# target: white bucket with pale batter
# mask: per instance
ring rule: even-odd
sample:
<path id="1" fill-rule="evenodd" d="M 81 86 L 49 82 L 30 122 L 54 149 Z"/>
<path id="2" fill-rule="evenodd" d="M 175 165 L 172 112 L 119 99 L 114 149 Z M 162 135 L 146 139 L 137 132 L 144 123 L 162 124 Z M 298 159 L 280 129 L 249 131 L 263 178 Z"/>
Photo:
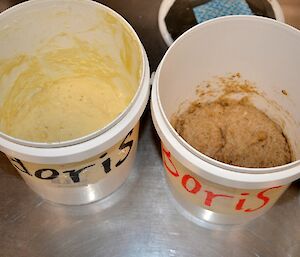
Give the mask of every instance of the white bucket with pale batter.
<path id="1" fill-rule="evenodd" d="M 0 131 L 0 150 L 4 152 L 26 182 L 34 191 L 47 200 L 65 204 L 83 204 L 95 201 L 105 197 L 120 187 L 129 175 L 134 163 L 138 138 L 139 120 L 146 106 L 149 94 L 149 65 L 145 51 L 137 35 L 131 26 L 117 13 L 105 6 L 89 0 L 32 0 L 11 8 L 0 15 L 0 67 L 1 75 L 0 98 L 2 121 L 9 125 L 13 120 L 19 122 L 20 128 L 14 124 L 12 131 L 21 137 Z M 104 125 L 87 133 L 79 130 L 90 127 L 88 121 L 82 118 L 91 117 L 101 124 L 102 116 L 95 111 L 94 105 L 105 103 L 104 109 L 110 114 L 119 102 L 103 98 L 108 91 L 100 92 L 95 89 L 98 82 L 98 76 L 108 83 L 104 85 L 109 89 L 109 82 L 114 81 L 114 93 L 121 97 L 132 91 L 132 98 L 128 97 L 128 103 L 116 111 L 115 116 L 103 122 Z M 50 128 L 48 133 L 40 133 L 40 137 L 35 140 L 37 134 L 35 120 L 51 122 L 56 126 L 58 115 L 62 124 L 79 124 L 72 128 L 61 126 L 61 134 Z M 83 109 L 74 101 L 66 99 L 66 103 L 74 104 L 74 107 L 68 109 L 64 101 L 65 97 L 73 98 L 81 92 L 89 97 L 87 107 Z M 46 84 L 47 77 L 61 79 L 55 91 L 47 90 L 42 95 L 38 83 Z M 61 113 L 55 113 L 47 96 L 56 93 Z M 85 79 L 75 83 L 73 79 L 65 81 L 61 72 L 67 76 L 74 74 Z M 37 87 L 28 94 L 21 94 L 22 89 Z M 36 106 L 43 106 L 43 111 L 35 115 Z M 70 71 L 61 70 L 60 64 L 64 67 L 70 67 Z M 14 106 L 14 100 L 23 106 Z M 9 113 L 5 107 L 11 107 Z M 23 101 L 28 96 L 29 102 Z M 73 136 L 72 131 L 79 132 Z M 53 65 L 49 72 L 49 64 Z M 55 140 L 54 134 L 60 140 Z M 39 81 L 34 80 L 38 75 Z M 21 118 L 26 116 L 27 120 Z"/>
<path id="2" fill-rule="evenodd" d="M 300 32 L 294 28 L 282 23 L 267 18 L 248 16 L 233 16 L 215 19 L 196 26 L 181 36 L 170 48 L 164 57 L 156 74 L 152 91 L 151 104 L 153 121 L 162 143 L 162 156 L 169 187 L 174 197 L 182 210 L 195 220 L 202 220 L 219 224 L 241 224 L 261 215 L 271 208 L 276 201 L 292 182 L 300 178 L 300 115 L 299 111 L 300 78 L 298 69 L 300 65 Z M 282 128 L 289 141 L 294 156 L 294 162 L 273 168 L 243 168 L 221 163 L 197 151 L 183 140 L 170 124 L 172 117 L 179 109 L 184 109 L 192 102 L 198 98 L 196 92 L 202 82 L 212 80 L 217 76 L 225 76 L 236 72 L 240 73 L 243 78 L 252 82 L 259 94 L 247 94 L 256 107 L 264 112 Z M 219 90 L 216 83 L 215 90 Z M 238 93 L 235 97 L 241 97 Z"/>

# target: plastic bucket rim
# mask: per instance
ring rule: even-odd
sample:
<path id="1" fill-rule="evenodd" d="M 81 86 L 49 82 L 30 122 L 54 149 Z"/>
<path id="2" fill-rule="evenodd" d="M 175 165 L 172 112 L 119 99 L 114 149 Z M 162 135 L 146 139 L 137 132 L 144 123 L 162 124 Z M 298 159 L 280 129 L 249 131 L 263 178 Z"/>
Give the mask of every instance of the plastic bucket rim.
<path id="1" fill-rule="evenodd" d="M 143 46 L 136 32 L 126 19 L 112 9 L 105 5 L 91 0 L 46 0 L 42 1 L 36 0 L 29 0 L 15 5 L 0 13 L 0 23 L 1 19 L 5 19 L 9 15 L 13 15 L 25 9 L 29 10 L 33 6 L 38 6 L 47 5 L 48 3 L 52 4 L 59 3 L 57 4 L 67 3 L 71 4 L 76 2 L 87 6 L 89 5 L 92 7 L 99 8 L 107 12 L 117 18 L 120 22 L 125 27 L 130 30 L 131 34 L 135 39 L 138 44 L 140 53 L 142 59 L 141 68 L 141 75 L 139 84 L 137 88 L 134 96 L 130 102 L 124 110 L 116 117 L 109 123 L 104 127 L 97 130 L 86 135 L 74 139 L 57 142 L 47 143 L 41 142 L 37 142 L 16 138 L 5 133 L 0 130 L 0 138 L 4 139 L 17 144 L 36 148 L 57 148 L 70 146 L 80 144 L 87 141 L 91 140 L 101 135 L 113 127 L 116 126 L 119 121 L 125 117 L 127 113 L 131 110 L 138 97 L 141 93 L 141 89 L 143 85 L 143 79 L 145 75 L 146 71 L 145 67 L 147 62 L 145 59 L 145 55 L 143 52 Z"/>
<path id="2" fill-rule="evenodd" d="M 196 156 L 182 145 L 172 133 L 168 129 L 167 125 L 164 121 L 157 103 L 155 90 L 152 90 L 151 103 L 151 112 L 154 125 L 163 145 L 165 145 L 172 154 L 174 158 L 197 175 L 212 182 L 222 185 L 230 187 L 246 189 L 253 189 L 266 188 L 271 186 L 286 185 L 300 178 L 300 175 L 298 166 L 291 168 L 288 172 L 287 170 L 261 174 L 255 174 L 235 172 L 230 170 L 226 170 L 207 162 Z M 153 87 L 157 86 L 154 82 Z"/>
<path id="3" fill-rule="evenodd" d="M 210 168 L 204 171 L 211 174 L 207 177 L 214 177 L 220 179 L 225 179 L 230 184 L 242 183 L 243 184 L 247 183 L 261 185 L 266 183 L 271 184 L 275 181 L 284 181 L 285 184 L 289 183 L 300 177 L 300 172 L 295 170 L 300 164 L 300 160 L 297 160 L 291 163 L 285 165 L 269 168 L 247 168 L 230 165 L 217 161 L 199 152 L 192 147 L 181 138 L 172 126 L 164 113 L 161 101 L 159 95 L 159 81 L 161 69 L 169 53 L 175 49 L 181 42 L 183 38 L 187 37 L 195 30 L 201 29 L 203 26 L 207 26 L 213 23 L 222 22 L 228 20 L 243 20 L 247 19 L 276 24 L 276 26 L 280 26 L 300 36 L 300 32 L 291 26 L 272 19 L 257 16 L 240 15 L 236 16 L 231 16 L 221 17 L 207 21 L 197 25 L 181 35 L 167 51 L 164 56 L 157 70 L 153 85 L 152 94 L 152 109 L 156 104 L 166 128 L 172 134 L 167 136 L 178 143 L 176 146 L 177 156 L 182 152 L 188 155 L 190 157 L 182 157 L 188 161 L 193 160 L 190 158 L 196 158 L 193 164 L 198 163 L 207 165 Z M 193 171 L 198 175 L 203 176 L 203 172 L 199 172 L 199 168 L 195 168 L 195 165 L 191 165 Z M 154 119 L 158 117 L 156 112 L 152 111 L 152 115 Z M 158 126 L 160 125 L 156 124 L 154 125 Z M 180 152 L 178 149 L 179 146 Z"/>
<path id="4" fill-rule="evenodd" d="M 117 14 L 121 19 L 125 21 L 134 32 L 138 39 L 143 60 L 143 73 L 141 76 L 141 82 L 139 88 L 139 93 L 135 95 L 135 99 L 129 111 L 119 120 L 117 124 L 99 135 L 81 143 L 69 145 L 68 146 L 43 148 L 18 144 L 0 136 L 0 150 L 9 156 L 13 156 L 22 160 L 34 163 L 53 164 L 64 164 L 83 161 L 108 149 L 122 139 L 122 137 L 132 129 L 139 120 L 145 108 L 149 98 L 150 84 L 150 68 L 148 58 L 144 48 L 136 33 L 129 23 L 120 15 L 108 7 L 90 0 L 85 0 L 86 2 L 101 6 L 111 10 Z M 14 11 L 18 7 L 14 6 L 4 12 Z M 38 0 L 30 0 L 31 5 L 41 1 Z M 28 4 L 28 2 L 23 2 L 17 6 Z M 71 2 L 74 0 L 64 0 L 61 2 Z M 52 0 L 46 0 L 43 2 L 52 2 Z M 80 0 L 75 0 L 78 2 L 83 2 Z M 2 16 L 3 12 L 0 16 L 0 20 Z"/>
<path id="5" fill-rule="evenodd" d="M 232 16 L 222 17 L 210 20 L 197 25 L 186 32 L 178 38 L 175 42 L 168 50 L 162 60 L 159 68 L 158 68 L 156 76 L 158 77 L 157 82 L 157 87 L 156 87 L 158 99 L 159 106 L 163 116 L 166 121 L 169 128 L 172 133 L 179 138 L 179 139 L 184 146 L 200 158 L 205 160 L 217 166 L 230 170 L 237 172 L 250 173 L 260 173 L 262 170 L 266 173 L 274 172 L 300 164 L 300 159 L 287 164 L 280 166 L 269 168 L 251 168 L 239 167 L 223 163 L 207 156 L 201 153 L 192 147 L 180 136 L 178 134 L 172 126 L 164 113 L 162 104 L 159 95 L 159 80 L 160 76 L 161 68 L 171 51 L 175 51 L 177 45 L 181 44 L 183 39 L 189 36 L 192 32 L 200 29 L 204 26 L 209 25 L 216 22 L 221 22 L 224 20 L 232 20 L 242 18 L 250 18 L 250 20 L 255 20 L 274 21 L 274 22 L 284 26 L 287 30 L 288 29 L 292 28 L 293 32 L 295 29 L 300 38 L 300 32 L 294 28 L 288 25 L 276 21 L 272 19 L 261 17 L 244 15 L 246 16 Z M 251 172 L 248 171 L 251 170 Z"/>
<path id="6" fill-rule="evenodd" d="M 169 32 L 164 21 L 164 19 L 171 6 L 172 6 L 175 0 L 163 0 L 159 8 L 158 20 L 159 30 L 162 37 L 167 46 L 170 47 L 174 41 Z M 285 17 L 282 9 L 281 6 L 277 0 L 266 0 L 271 6 L 274 12 L 275 18 L 276 20 L 281 22 L 285 22 Z"/>

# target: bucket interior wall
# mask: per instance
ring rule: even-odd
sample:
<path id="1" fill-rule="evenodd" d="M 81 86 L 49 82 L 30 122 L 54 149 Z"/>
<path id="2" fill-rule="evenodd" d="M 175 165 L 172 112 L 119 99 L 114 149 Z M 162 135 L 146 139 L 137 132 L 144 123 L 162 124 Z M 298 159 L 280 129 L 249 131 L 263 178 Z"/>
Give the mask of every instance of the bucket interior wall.
<path id="1" fill-rule="evenodd" d="M 0 22 L 1 26 L 0 33 L 1 44 L 0 57 L 2 59 L 14 57 L 18 54 L 34 53 L 38 49 L 44 47 L 48 50 L 71 46 L 74 44 L 74 39 L 84 40 L 99 47 L 103 53 L 110 57 L 120 61 L 120 56 L 121 52 L 129 49 L 127 57 L 132 61 L 132 66 L 139 65 L 138 61 L 140 57 L 141 52 L 138 44 L 129 44 L 126 40 L 133 40 L 133 37 L 126 37 L 126 33 L 130 33 L 127 27 L 121 20 L 110 13 L 108 9 L 94 3 L 84 4 L 80 1 L 48 1 L 41 3 L 37 1 L 28 8 L 22 8 L 22 15 L 18 15 L 19 10 L 12 11 L 2 14 L 0 18 Z"/>
<path id="2" fill-rule="evenodd" d="M 158 83 L 159 87 L 158 91 L 162 107 L 169 121 L 178 108 L 185 109 L 190 102 L 196 99 L 196 90 L 198 85 L 217 76 L 225 76 L 231 73 L 240 73 L 242 77 L 254 83 L 254 85 L 263 96 L 254 96 L 250 99 L 256 107 L 260 109 L 281 126 L 290 143 L 295 159 L 300 159 L 300 147 L 299 143 L 300 127 L 300 103 L 299 99 L 300 91 L 300 79 L 298 67 L 300 67 L 300 50 L 299 45 L 300 35 L 298 31 L 278 23 L 274 24 L 267 19 L 248 17 L 237 17 L 233 19 L 220 19 L 196 27 L 173 45 L 162 63 Z"/>
<path id="3" fill-rule="evenodd" d="M 85 90 L 80 85 L 97 85 L 98 92 L 100 82 L 102 86 L 105 95 L 105 87 L 114 92 L 115 96 L 121 99 L 123 111 L 117 111 L 105 122 L 99 126 L 99 130 L 110 124 L 121 117 L 127 110 L 124 106 L 130 106 L 137 94 L 143 74 L 143 57 L 142 48 L 138 38 L 125 21 L 107 8 L 92 1 L 82 1 L 78 0 L 70 1 L 45 0 L 29 2 L 17 6 L 1 14 L 0 22 L 0 112 L 8 106 L 8 113 L 11 105 L 5 103 L 6 99 L 16 99 L 14 106 L 28 105 L 32 99 L 26 100 L 30 94 L 35 97 L 48 89 L 48 85 L 60 89 L 62 83 L 74 84 L 73 92 Z M 1 131 L 15 137 L 30 141 L 44 142 L 41 140 L 28 139 L 24 136 L 20 137 L 8 132 L 11 128 L 9 117 L 0 123 L 7 124 L 0 127 Z M 90 134 L 97 129 L 92 128 L 85 135 L 78 133 L 77 138 Z M 70 138 L 48 140 L 52 142 L 58 142 L 70 140 Z M 62 87 L 63 92 L 68 90 L 69 85 Z M 104 98 L 103 103 L 109 102 Z M 12 93 L 18 97 L 11 97 Z M 90 101 L 92 108 L 94 103 Z M 73 97 L 68 95 L 68 99 Z"/>

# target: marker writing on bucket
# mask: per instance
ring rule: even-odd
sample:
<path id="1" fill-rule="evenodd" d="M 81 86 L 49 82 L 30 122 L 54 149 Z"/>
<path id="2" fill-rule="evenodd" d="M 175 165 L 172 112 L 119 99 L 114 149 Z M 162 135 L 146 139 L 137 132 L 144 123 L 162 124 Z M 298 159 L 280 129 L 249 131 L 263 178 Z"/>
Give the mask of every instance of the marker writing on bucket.
<path id="1" fill-rule="evenodd" d="M 111 170 L 111 158 L 108 158 L 102 162 L 102 165 L 106 174 L 110 172 Z M 107 157 L 107 153 L 105 153 L 101 155 L 100 158 L 101 159 L 105 157 L 106 155 Z"/>
<path id="2" fill-rule="evenodd" d="M 120 160 L 116 163 L 115 167 L 119 167 L 127 158 L 130 153 L 131 150 L 134 142 L 135 141 L 131 140 L 127 142 L 125 141 L 132 135 L 133 131 L 134 130 L 131 130 L 122 142 L 118 149 L 123 153 L 127 152 L 124 158 Z M 111 158 L 106 158 L 102 163 L 105 173 L 109 173 L 111 170 Z M 100 158 L 101 159 L 107 156 L 107 153 L 105 153 L 101 155 Z M 128 149 L 128 150 L 126 149 L 127 147 Z"/>
<path id="3" fill-rule="evenodd" d="M 176 162 L 172 158 L 171 153 L 162 146 L 163 160 L 164 165 L 168 173 L 173 177 L 180 180 L 180 184 L 186 192 L 192 195 L 197 195 L 200 201 L 200 205 L 202 205 L 209 209 L 213 207 L 215 211 L 217 209 L 232 208 L 232 212 L 240 212 L 249 213 L 254 212 L 266 207 L 271 201 L 271 195 L 266 195 L 269 193 L 275 193 L 276 189 L 282 190 L 284 186 L 278 186 L 265 189 L 261 190 L 251 190 L 248 192 L 242 192 L 238 194 L 225 194 L 222 192 L 214 192 L 219 190 L 216 186 L 212 186 L 212 183 L 205 180 L 201 181 L 200 178 L 193 176 L 189 174 L 185 174 L 181 175 L 181 171 L 177 168 L 181 165 L 176 166 Z M 251 208 L 248 206 L 251 205 Z"/>
<path id="4" fill-rule="evenodd" d="M 99 158 L 101 165 L 97 164 L 100 162 L 91 163 L 75 169 L 59 170 L 52 167 L 47 167 L 39 169 L 33 171 L 28 169 L 24 163 L 20 160 L 16 158 L 9 158 L 12 164 L 19 172 L 24 173 L 29 176 L 44 180 L 51 180 L 55 179 L 59 177 L 68 175 L 70 179 L 71 183 L 77 183 L 81 182 L 80 174 L 91 171 L 91 168 L 101 166 L 105 174 L 108 174 L 112 169 L 113 162 L 116 169 L 125 162 L 129 155 L 134 144 L 134 139 L 129 140 L 133 133 L 132 129 L 126 136 L 119 146 L 115 151 L 117 151 L 117 154 L 114 154 L 106 152 L 100 155 Z M 125 156 L 114 162 L 112 161 L 111 155 L 116 156 Z M 99 169 L 96 169 L 95 172 L 99 172 Z"/>
<path id="5" fill-rule="evenodd" d="M 22 161 L 16 158 L 11 158 L 10 160 L 12 164 L 18 171 L 28 174 L 30 176 L 32 176 L 22 162 Z"/>
<path id="6" fill-rule="evenodd" d="M 55 179 L 61 175 L 58 170 L 51 168 L 47 168 L 39 169 L 33 172 L 34 175 L 32 175 L 29 171 L 25 166 L 22 161 L 16 158 L 10 158 L 11 162 L 14 167 L 19 171 L 31 176 L 35 176 L 37 178 L 44 180 L 51 180 Z M 69 174 L 69 176 L 74 183 L 76 183 L 80 182 L 80 173 L 87 170 L 89 168 L 95 166 L 95 164 L 91 164 L 91 165 L 86 166 L 76 170 L 75 169 L 63 171 L 61 173 L 65 174 Z"/>
<path id="7" fill-rule="evenodd" d="M 79 176 L 81 172 L 86 170 L 91 167 L 95 166 L 95 164 L 91 164 L 93 165 L 89 165 L 85 167 L 81 168 L 78 170 L 71 170 L 63 171 L 64 174 L 69 173 L 70 177 L 74 183 L 76 183 L 80 182 L 80 180 Z"/>

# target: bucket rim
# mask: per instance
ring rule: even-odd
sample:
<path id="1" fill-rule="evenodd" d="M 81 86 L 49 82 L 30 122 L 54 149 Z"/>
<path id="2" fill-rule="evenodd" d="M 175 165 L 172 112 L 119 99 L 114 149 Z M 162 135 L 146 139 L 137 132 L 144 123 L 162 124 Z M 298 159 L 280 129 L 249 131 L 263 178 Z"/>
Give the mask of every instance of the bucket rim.
<path id="1" fill-rule="evenodd" d="M 175 1 L 176 0 L 163 0 L 160 5 L 158 15 L 158 24 L 161 36 L 168 47 L 172 45 L 174 41 L 169 32 L 167 28 L 166 24 L 164 20 L 166 15 Z M 285 17 L 282 9 L 281 6 L 277 0 L 266 0 L 271 6 L 274 12 L 275 18 L 276 20 L 281 22 L 285 22 Z"/>
<path id="2" fill-rule="evenodd" d="M 288 25 L 272 19 L 257 16 L 240 15 L 236 16 L 230 16 L 222 17 L 210 20 L 197 25 L 181 35 L 167 51 L 162 60 L 157 70 L 153 84 L 151 101 L 152 115 L 155 126 L 163 144 L 173 153 L 175 157 L 187 167 L 197 174 L 212 181 L 217 181 L 221 184 L 226 184 L 230 186 L 234 185 L 238 187 L 249 188 L 267 187 L 271 185 L 282 185 L 290 183 L 300 177 L 300 159 L 284 165 L 270 168 L 249 168 L 234 166 L 217 161 L 201 153 L 192 147 L 182 138 L 179 135 L 172 126 L 165 114 L 159 95 L 159 80 L 162 67 L 170 52 L 175 50 L 177 45 L 181 44 L 185 37 L 205 26 L 233 20 L 238 21 L 244 20 L 257 21 L 276 25 L 296 34 L 300 38 L 300 31 Z"/>
<path id="3" fill-rule="evenodd" d="M 145 59 L 144 49 L 142 44 L 136 32 L 126 19 L 109 7 L 97 2 L 90 0 L 46 0 L 42 1 L 38 0 L 28 0 L 30 1 L 23 2 L 13 6 L 4 11 L 0 15 L 0 22 L 8 16 L 11 15 L 17 15 L 24 10 L 27 11 L 32 10 L 32 7 L 35 7 L 53 5 L 58 6 L 56 5 L 68 4 L 72 5 L 75 3 L 93 8 L 97 8 L 109 13 L 111 15 L 117 18 L 122 25 L 131 32 L 131 34 L 137 42 L 140 54 L 142 60 L 141 65 L 141 72 L 139 84 L 133 97 L 130 102 L 124 110 L 116 117 L 110 122 L 102 128 L 101 128 L 86 135 L 76 138 L 59 142 L 53 142 L 49 143 L 45 142 L 38 142 L 21 139 L 11 136 L 1 131 L 0 132 L 0 139 L 6 140 L 14 143 L 20 145 L 36 148 L 58 148 L 70 146 L 80 144 L 87 141 L 91 140 L 103 134 L 110 129 L 118 124 L 126 115 L 133 107 L 134 104 L 141 93 L 142 88 L 143 84 L 143 79 L 146 75 L 146 68 L 147 62 Z"/>

